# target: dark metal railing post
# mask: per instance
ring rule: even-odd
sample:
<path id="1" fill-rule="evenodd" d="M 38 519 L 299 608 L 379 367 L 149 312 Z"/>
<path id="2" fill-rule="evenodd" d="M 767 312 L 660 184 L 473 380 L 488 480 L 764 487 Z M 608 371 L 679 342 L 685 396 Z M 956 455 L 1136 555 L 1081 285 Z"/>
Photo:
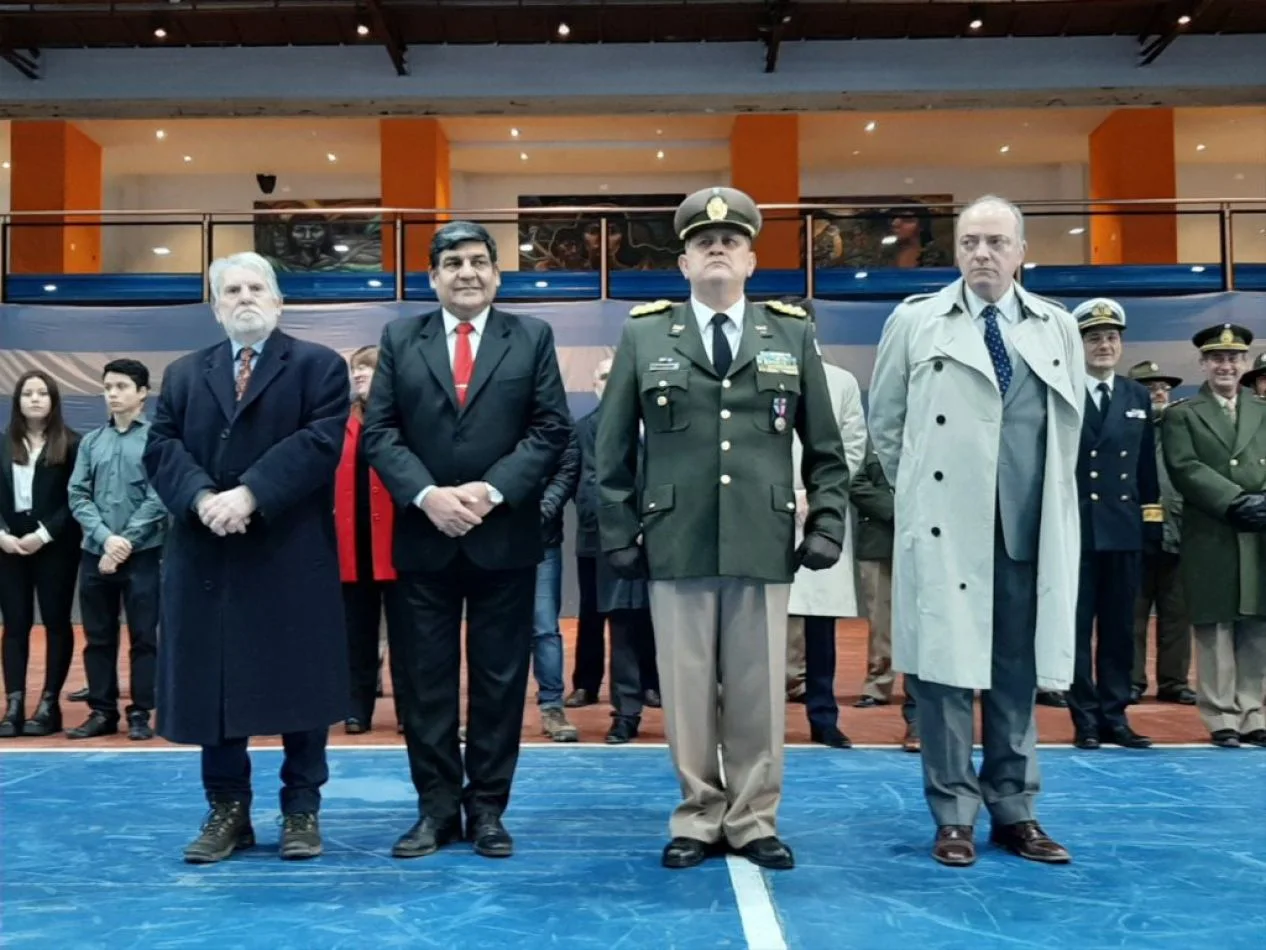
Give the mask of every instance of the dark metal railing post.
<path id="1" fill-rule="evenodd" d="M 600 243 L 601 255 L 599 275 L 600 279 L 600 299 L 605 300 L 609 298 L 609 285 L 610 281 L 608 247 L 608 220 L 605 215 L 600 218 Z"/>
<path id="2" fill-rule="evenodd" d="M 7 284 L 9 273 L 8 248 L 8 240 L 10 224 L 10 219 L 8 215 L 1 215 L 0 220 L 0 304 L 6 303 L 7 294 Z"/>
<path id="3" fill-rule="evenodd" d="M 394 253 L 394 297 L 397 302 L 404 301 L 406 268 L 405 257 L 405 224 L 403 214 L 394 214 L 395 226 L 393 231 Z"/>
<path id="4" fill-rule="evenodd" d="M 1228 204 L 1223 203 L 1219 209 L 1220 240 L 1222 276 L 1222 284 L 1225 291 L 1235 290 L 1234 245 L 1233 212 Z"/>
<path id="5" fill-rule="evenodd" d="M 201 295 L 203 303 L 209 303 L 211 299 L 211 292 L 209 270 L 214 256 L 212 215 L 203 213 L 201 220 L 200 237 L 201 244 L 200 248 L 202 277 L 202 291 Z"/>
<path id="6" fill-rule="evenodd" d="M 805 234 L 805 269 L 806 273 L 805 284 L 805 299 L 812 299 L 815 292 L 815 269 L 813 237 L 814 217 L 813 212 L 807 212 L 804 218 Z"/>

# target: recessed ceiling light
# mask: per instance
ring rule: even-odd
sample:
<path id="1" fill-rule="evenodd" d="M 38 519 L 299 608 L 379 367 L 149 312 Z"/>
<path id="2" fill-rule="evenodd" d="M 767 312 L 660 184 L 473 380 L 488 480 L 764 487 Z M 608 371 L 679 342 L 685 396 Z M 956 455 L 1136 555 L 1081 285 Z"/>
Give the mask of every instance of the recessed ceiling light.
<path id="1" fill-rule="evenodd" d="M 155 133 L 156 139 L 161 140 L 165 139 L 167 134 L 164 129 L 158 129 Z"/>
<path id="2" fill-rule="evenodd" d="M 182 160 L 186 163 L 190 163 L 193 161 L 193 157 L 190 155 L 184 155 Z"/>
<path id="3" fill-rule="evenodd" d="M 663 130 L 658 128 L 656 130 L 656 135 L 658 136 L 662 136 L 663 134 Z"/>
<path id="4" fill-rule="evenodd" d="M 11 163 L 7 160 L 0 163 L 0 168 L 7 170 L 11 168 Z"/>
<path id="5" fill-rule="evenodd" d="M 1180 26 L 1185 26 L 1191 24 L 1191 16 L 1185 14 L 1180 16 L 1179 16 L 1177 21 Z"/>
<path id="6" fill-rule="evenodd" d="M 980 30 L 983 26 L 983 21 L 979 18 L 975 18 L 969 22 L 969 29 L 974 30 Z"/>
<path id="7" fill-rule="evenodd" d="M 1196 145 L 1196 151 L 1200 152 L 1207 150 L 1207 145 L 1202 143 Z"/>
<path id="8" fill-rule="evenodd" d="M 1234 176 L 1234 180 L 1239 181 L 1244 181 L 1245 177 L 1244 173 L 1236 173 Z"/>
<path id="9" fill-rule="evenodd" d="M 605 192 L 609 191 L 610 187 L 608 183 L 602 183 L 599 187 L 599 191 Z"/>
<path id="10" fill-rule="evenodd" d="M 904 178 L 904 183 L 908 185 L 912 185 L 915 183 L 915 179 L 911 177 Z"/>
<path id="11" fill-rule="evenodd" d="M 347 244 L 340 243 L 332 245 L 332 250 L 338 253 L 346 253 L 351 249 Z"/>
<path id="12" fill-rule="evenodd" d="M 565 22 L 560 22 L 557 28 L 557 35 L 560 37 L 565 38 L 569 36 L 571 32 L 569 25 Z"/>
<path id="13" fill-rule="evenodd" d="M 999 152 L 1003 154 L 1009 153 L 1011 147 L 1008 145 L 1004 145 L 999 148 Z"/>
<path id="14" fill-rule="evenodd" d="M 1068 235 L 1079 235 L 1084 234 L 1086 229 L 1083 227 L 1074 227 L 1068 231 Z"/>
<path id="15" fill-rule="evenodd" d="M 152 251 L 155 255 L 162 256 L 166 256 L 170 254 L 170 249 L 164 246 L 152 247 Z"/>
<path id="16" fill-rule="evenodd" d="M 892 245 L 897 243 L 898 238 L 894 235 L 888 235 L 883 237 L 880 244 L 887 245 Z"/>
<path id="17" fill-rule="evenodd" d="M 515 138 L 519 137 L 521 133 L 518 128 L 510 128 L 510 135 Z"/>
<path id="18" fill-rule="evenodd" d="M 662 150 L 658 150 L 655 157 L 659 160 L 663 160 L 665 157 L 665 152 Z"/>
<path id="19" fill-rule="evenodd" d="M 519 245 L 519 250 L 522 252 L 531 252 L 534 248 L 533 244 L 529 243 L 524 243 Z"/>
<path id="20" fill-rule="evenodd" d="M 366 36 L 370 33 L 370 29 L 367 25 L 363 23 L 359 23 L 356 28 L 358 35 L 362 36 Z"/>
<path id="21" fill-rule="evenodd" d="M 877 126 L 877 121 L 871 120 L 864 126 L 864 131 L 868 133 L 872 133 L 876 130 Z"/>
<path id="22" fill-rule="evenodd" d="M 49 293 L 56 292 L 58 286 L 54 284 L 43 284 L 43 290 Z"/>
<path id="23" fill-rule="evenodd" d="M 153 34 L 156 38 L 160 39 L 165 39 L 168 35 L 166 29 L 159 27 L 153 30 Z"/>
<path id="24" fill-rule="evenodd" d="M 521 152 L 519 156 L 521 161 L 527 161 L 529 157 L 526 152 Z"/>
<path id="25" fill-rule="evenodd" d="M 375 279 L 371 279 L 367 281 L 367 286 L 374 288 L 381 288 L 383 285 L 381 280 Z"/>
<path id="26" fill-rule="evenodd" d="M 853 156 L 856 156 L 860 155 L 860 150 L 853 150 L 852 153 Z"/>
<path id="27" fill-rule="evenodd" d="M 337 162 L 337 155 L 334 153 L 327 153 L 327 160 L 329 163 L 333 163 Z"/>

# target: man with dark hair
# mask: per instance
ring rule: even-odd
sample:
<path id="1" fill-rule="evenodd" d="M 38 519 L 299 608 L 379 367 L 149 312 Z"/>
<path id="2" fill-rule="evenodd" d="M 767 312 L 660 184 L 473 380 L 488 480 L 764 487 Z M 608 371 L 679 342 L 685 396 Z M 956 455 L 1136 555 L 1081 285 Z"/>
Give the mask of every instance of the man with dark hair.
<path id="1" fill-rule="evenodd" d="M 568 442 L 571 425 L 551 328 L 541 320 L 508 314 L 492 306 L 500 281 L 496 244 L 485 228 L 471 222 L 453 222 L 437 230 L 430 248 L 430 277 L 441 307 L 391 322 L 384 330 L 366 415 L 362 447 L 400 509 L 393 546 L 402 610 L 398 636 L 391 640 L 412 776 L 419 798 L 419 820 L 394 844 L 393 856 L 407 858 L 425 856 L 462 837 L 462 808 L 476 852 L 487 857 L 509 857 L 514 843 L 502 824 L 517 761 L 532 638 L 536 568 L 542 559 L 541 504 L 543 489 Z M 464 766 L 458 739 L 462 612 L 466 613 L 469 710 Z"/>
<path id="2" fill-rule="evenodd" d="M 80 607 L 85 633 L 84 665 L 87 676 L 90 713 L 85 722 L 66 733 L 73 740 L 117 733 L 119 724 L 117 658 L 120 639 L 120 601 L 126 612 L 130 642 L 131 703 L 126 709 L 130 740 L 150 740 L 154 735 L 149 721 L 154 705 L 161 553 L 166 531 L 167 511 L 147 478 L 142 459 L 150 427 L 142 414 L 149 387 L 148 367 L 135 359 L 118 359 L 105 364 L 102 384 L 110 417 L 106 424 L 84 436 L 68 488 L 71 512 L 83 530 L 79 588 Z"/>

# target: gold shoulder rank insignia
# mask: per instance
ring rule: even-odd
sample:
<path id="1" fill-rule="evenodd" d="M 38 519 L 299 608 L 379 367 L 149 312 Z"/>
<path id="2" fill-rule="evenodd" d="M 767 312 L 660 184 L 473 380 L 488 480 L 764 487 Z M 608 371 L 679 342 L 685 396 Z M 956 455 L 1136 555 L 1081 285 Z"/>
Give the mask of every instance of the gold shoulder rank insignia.
<path id="1" fill-rule="evenodd" d="M 640 317 L 663 312 L 669 309 L 673 306 L 672 301 L 665 299 L 638 305 L 633 307 L 630 311 L 630 317 Z"/>
<path id="2" fill-rule="evenodd" d="M 789 304 L 779 300 L 765 301 L 764 306 L 768 309 L 781 315 L 801 319 L 807 318 L 808 314 L 805 309 L 797 305 Z"/>

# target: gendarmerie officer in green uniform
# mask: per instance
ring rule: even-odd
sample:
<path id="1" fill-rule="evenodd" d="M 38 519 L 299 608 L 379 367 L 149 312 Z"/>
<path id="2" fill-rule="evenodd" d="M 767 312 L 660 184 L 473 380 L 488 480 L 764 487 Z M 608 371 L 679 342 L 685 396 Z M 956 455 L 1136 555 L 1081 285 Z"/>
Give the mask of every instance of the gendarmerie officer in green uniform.
<path id="1" fill-rule="evenodd" d="M 792 868 L 793 852 L 775 836 L 783 770 L 785 638 L 790 583 L 797 567 L 818 571 L 834 564 L 842 552 L 848 484 L 847 464 L 812 326 L 801 308 L 778 303 L 752 304 L 743 291 L 756 263 L 752 242 L 760 230 L 761 216 L 750 196 L 719 186 L 689 195 L 676 212 L 674 226 L 685 245 L 679 264 L 692 289 L 688 303 L 659 302 L 635 307 L 624 329 L 606 387 L 596 444 L 601 547 L 617 572 L 648 575 L 666 732 L 682 791 L 662 860 L 666 867 L 687 868 L 729 848 L 766 868 Z M 810 507 L 802 545 L 794 547 L 796 503 L 792 467 L 792 431 L 804 443 L 802 473 Z M 634 490 L 641 422 L 645 432 L 643 492 Z M 724 696 L 718 710 L 718 673 Z"/>

